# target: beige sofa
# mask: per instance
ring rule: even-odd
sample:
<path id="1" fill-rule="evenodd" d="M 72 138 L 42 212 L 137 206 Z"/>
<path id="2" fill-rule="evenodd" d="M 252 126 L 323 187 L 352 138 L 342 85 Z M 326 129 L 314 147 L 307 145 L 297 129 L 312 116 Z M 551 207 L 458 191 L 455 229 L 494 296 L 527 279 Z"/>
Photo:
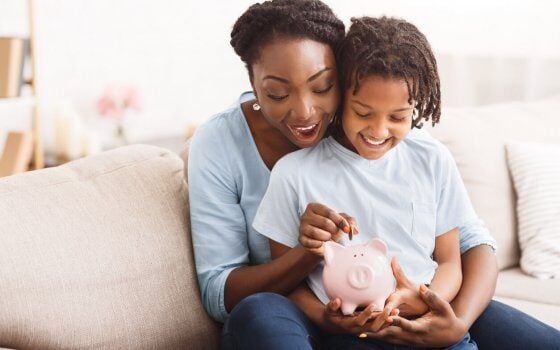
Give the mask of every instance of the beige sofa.
<path id="1" fill-rule="evenodd" d="M 212 349 L 217 347 L 219 327 L 208 318 L 201 305 L 193 262 L 188 219 L 187 189 L 181 159 L 170 151 L 150 146 L 135 145 L 79 160 L 63 166 L 0 179 L 0 347 L 16 349 Z M 516 267 L 519 260 L 515 230 L 515 197 L 507 170 L 503 144 L 508 140 L 559 142 L 560 119 L 557 114 L 560 109 L 560 98 L 537 103 L 503 105 L 472 109 L 446 109 L 441 124 L 430 132 L 450 148 L 456 159 L 474 204 L 501 246 L 498 255 L 501 270 L 496 297 L 560 328 L 560 280 L 541 281 L 526 276 Z"/>
<path id="2" fill-rule="evenodd" d="M 217 349 L 218 328 L 207 316 L 201 305 L 194 266 L 189 233 L 189 218 L 186 186 L 181 158 L 169 151 L 156 147 L 136 145 L 123 148 L 73 162 L 63 166 L 0 179 L 0 347 L 16 349 Z"/>

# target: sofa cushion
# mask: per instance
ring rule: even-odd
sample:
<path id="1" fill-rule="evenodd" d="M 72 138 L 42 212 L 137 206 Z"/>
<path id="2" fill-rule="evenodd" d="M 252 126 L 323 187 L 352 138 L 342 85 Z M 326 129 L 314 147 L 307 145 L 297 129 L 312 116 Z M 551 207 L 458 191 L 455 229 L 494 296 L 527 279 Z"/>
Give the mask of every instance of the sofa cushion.
<path id="1" fill-rule="evenodd" d="M 521 311 L 531 315 L 533 317 L 559 330 L 560 330 L 560 306 L 557 306 L 548 304 L 544 304 L 537 302 L 501 297 L 495 297 L 494 299 L 509 305 Z"/>
<path id="2" fill-rule="evenodd" d="M 524 273 L 519 267 L 505 270 L 499 273 L 498 278 L 495 295 L 497 296 L 530 301 L 546 304 L 551 304 L 560 307 L 560 280 L 556 279 L 545 280 L 537 279 Z"/>
<path id="3" fill-rule="evenodd" d="M 558 114 L 560 107 L 560 95 L 538 102 L 512 103 L 470 108 L 444 108 L 442 114 L 440 123 L 435 127 L 427 126 L 427 130 L 449 148 L 456 161 L 473 204 L 478 214 L 485 222 L 498 244 L 498 258 L 500 269 L 518 265 L 519 253 L 516 230 L 515 196 L 506 161 L 505 144 L 512 141 L 554 143 L 559 143 L 560 118 Z"/>
<path id="4" fill-rule="evenodd" d="M 76 161 L 60 167 L 27 173 L 0 179 L 0 346 L 16 348 L 56 349 L 67 348 L 108 348 L 152 349 L 217 348 L 217 327 L 203 310 L 199 295 L 190 241 L 187 189 L 183 174 L 183 163 L 175 154 L 156 147 L 137 145 L 119 149 Z"/>
<path id="5" fill-rule="evenodd" d="M 560 278 L 560 145 L 515 142 L 506 146 L 510 171 L 513 178 L 517 196 L 518 233 L 521 252 L 520 266 L 523 271 L 538 278 Z"/>

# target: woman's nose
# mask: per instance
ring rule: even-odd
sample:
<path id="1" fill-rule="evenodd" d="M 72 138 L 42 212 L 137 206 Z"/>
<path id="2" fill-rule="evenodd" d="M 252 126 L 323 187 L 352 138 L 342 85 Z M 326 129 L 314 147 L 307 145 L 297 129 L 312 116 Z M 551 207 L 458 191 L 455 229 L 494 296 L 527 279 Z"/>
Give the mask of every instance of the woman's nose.
<path id="1" fill-rule="evenodd" d="M 303 121 L 311 119 L 313 117 L 314 111 L 313 103 L 312 99 L 308 98 L 300 98 L 297 102 L 293 107 L 292 111 L 295 118 Z"/>

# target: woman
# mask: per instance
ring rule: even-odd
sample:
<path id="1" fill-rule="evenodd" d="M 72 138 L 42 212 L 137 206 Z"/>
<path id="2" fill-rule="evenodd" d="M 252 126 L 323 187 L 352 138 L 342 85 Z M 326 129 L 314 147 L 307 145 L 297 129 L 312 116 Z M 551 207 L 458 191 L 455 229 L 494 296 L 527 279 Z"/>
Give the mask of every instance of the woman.
<path id="1" fill-rule="evenodd" d="M 204 307 L 213 318 L 226 323 L 222 335 L 222 347 L 288 349 L 319 347 L 320 334 L 312 330 L 309 319 L 286 296 L 293 299 L 300 298 L 299 292 L 292 293 L 319 262 L 318 258 L 308 253 L 302 248 L 295 248 L 271 262 L 268 240 L 255 232 L 251 225 L 257 208 L 267 187 L 270 170 L 279 158 L 299 148 L 314 146 L 324 136 L 328 124 L 336 112 L 340 98 L 334 53 L 344 34 L 344 26 L 328 7 L 319 1 L 284 0 L 252 5 L 238 20 L 233 28 L 231 44 L 246 64 L 254 94 L 243 94 L 235 106 L 215 116 L 197 130 L 189 155 L 189 179 L 192 232 L 196 263 Z M 401 321 L 401 327 L 389 327 L 371 336 L 393 343 L 436 346 L 453 344 L 469 330 L 482 349 L 493 340 L 506 346 L 512 338 L 521 348 L 539 338 L 545 349 L 560 339 L 557 332 L 524 314 L 497 302 L 489 303 L 493 294 L 497 273 L 496 259 L 490 247 L 495 243 L 482 224 L 460 228 L 463 275 L 463 286 L 451 305 L 429 291 L 424 295 L 431 311 L 413 322 Z M 353 224 L 353 219 L 319 204 L 312 204 L 301 214 L 300 243 L 325 234 L 339 236 Z M 308 310 L 343 328 L 360 319 L 340 316 L 336 305 L 330 304 L 325 308 Z"/>

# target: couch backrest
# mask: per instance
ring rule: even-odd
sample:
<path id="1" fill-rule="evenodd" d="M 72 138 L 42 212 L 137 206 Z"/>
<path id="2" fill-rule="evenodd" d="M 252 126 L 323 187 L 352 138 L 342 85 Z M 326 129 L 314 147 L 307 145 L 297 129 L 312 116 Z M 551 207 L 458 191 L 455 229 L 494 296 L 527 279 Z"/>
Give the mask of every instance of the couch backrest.
<path id="1" fill-rule="evenodd" d="M 122 148 L 73 162 L 63 166 L 0 179 L 0 347 L 45 349 L 78 348 L 111 349 L 217 349 L 218 329 L 204 311 L 200 300 L 190 241 L 188 200 L 182 161 L 169 151 L 149 146 L 136 145 Z"/>
<path id="2" fill-rule="evenodd" d="M 516 198 L 511 178 L 507 166 L 505 143 L 512 141 L 551 143 L 560 143 L 560 95 L 538 102 L 512 103 L 473 108 L 444 108 L 440 123 L 434 128 L 427 125 L 426 129 L 449 148 L 456 161 L 476 211 L 485 222 L 498 243 L 498 261 L 501 269 L 517 265 L 519 261 L 519 253 L 516 229 Z"/>

